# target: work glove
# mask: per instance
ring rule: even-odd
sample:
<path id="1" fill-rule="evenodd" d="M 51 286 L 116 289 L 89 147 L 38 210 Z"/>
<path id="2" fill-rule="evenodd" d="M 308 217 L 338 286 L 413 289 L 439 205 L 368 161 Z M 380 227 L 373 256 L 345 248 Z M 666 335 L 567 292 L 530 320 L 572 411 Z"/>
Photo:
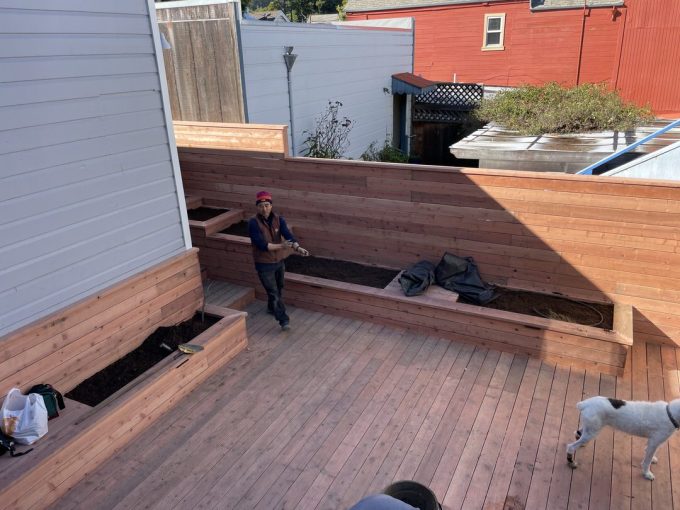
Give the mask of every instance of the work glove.
<path id="1" fill-rule="evenodd" d="M 309 252 L 305 249 L 301 247 L 299 243 L 289 240 L 285 240 L 283 244 L 287 247 L 291 249 L 298 254 L 304 257 L 309 256 Z"/>

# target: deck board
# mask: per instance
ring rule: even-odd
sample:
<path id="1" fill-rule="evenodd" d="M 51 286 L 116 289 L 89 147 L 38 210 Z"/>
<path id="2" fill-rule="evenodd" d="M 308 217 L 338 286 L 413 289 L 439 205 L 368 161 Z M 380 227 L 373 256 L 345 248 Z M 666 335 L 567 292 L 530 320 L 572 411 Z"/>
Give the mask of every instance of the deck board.
<path id="1" fill-rule="evenodd" d="M 384 326 L 290 307 L 292 331 L 282 332 L 261 301 L 247 305 L 249 348 L 179 403 L 159 423 L 87 477 L 51 507 L 55 509 L 132 509 L 143 508 L 326 509 L 347 508 L 363 495 L 377 492 L 397 479 L 416 479 L 431 486 L 447 510 L 484 508 L 495 509 L 547 508 L 680 509 L 680 437 L 674 437 L 658 451 L 659 463 L 652 468 L 658 478 L 653 484 L 643 479 L 639 467 L 645 441 L 605 429 L 598 439 L 578 452 L 579 469 L 571 470 L 566 464 L 564 450 L 579 422 L 575 402 L 598 393 L 626 399 L 671 399 L 680 396 L 679 351 L 673 347 L 636 343 L 624 375 L 618 378 L 589 371 L 567 368 L 538 360 Z M 211 305 L 227 300 L 239 290 L 215 285 L 209 291 Z"/>

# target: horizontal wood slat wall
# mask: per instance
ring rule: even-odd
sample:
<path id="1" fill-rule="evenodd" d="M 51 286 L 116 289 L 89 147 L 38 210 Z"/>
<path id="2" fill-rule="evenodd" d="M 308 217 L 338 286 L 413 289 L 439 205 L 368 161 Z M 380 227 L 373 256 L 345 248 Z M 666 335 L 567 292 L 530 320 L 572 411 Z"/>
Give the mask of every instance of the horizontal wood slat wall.
<path id="1" fill-rule="evenodd" d="M 506 352 L 523 353 L 542 359 L 620 376 L 625 365 L 629 344 L 616 333 L 592 328 L 587 334 L 582 327 L 566 323 L 554 325 L 555 329 L 548 329 L 546 320 L 533 318 L 532 324 L 512 319 L 515 314 L 454 303 L 445 306 L 425 305 L 402 295 L 396 299 L 379 291 L 372 293 L 353 289 L 354 285 L 337 282 L 316 282 L 316 278 L 299 275 L 287 275 L 286 288 L 286 299 L 292 303 L 305 308 L 333 314 L 364 319 L 369 315 L 372 321 L 446 338 L 467 342 L 474 338 L 474 343 Z M 625 324 L 625 317 L 620 321 Z"/>
<path id="2" fill-rule="evenodd" d="M 423 258 L 437 262 L 445 251 L 475 258 L 484 279 L 501 285 L 550 292 L 559 292 L 577 298 L 619 302 L 634 305 L 635 336 L 641 340 L 680 345 L 680 186 L 673 182 L 618 179 L 554 174 L 295 158 L 263 158 L 251 153 L 180 147 L 180 160 L 186 193 L 203 197 L 206 205 L 252 210 L 255 193 L 263 188 L 273 192 L 275 208 L 284 214 L 302 242 L 313 254 L 402 269 Z M 220 259 L 220 248 L 215 245 L 204 256 Z"/>
<path id="3" fill-rule="evenodd" d="M 62 392 L 68 391 L 84 380 L 135 348 L 158 327 L 172 325 L 188 319 L 204 303 L 197 249 L 192 249 L 77 303 L 10 334 L 0 339 L 0 394 L 5 394 L 12 386 L 25 390 L 37 383 L 50 383 Z"/>
<path id="4" fill-rule="evenodd" d="M 64 494 L 117 451 L 133 440 L 181 399 L 218 370 L 247 346 L 246 313 L 212 307 L 210 311 L 224 318 L 191 341 L 205 348 L 199 354 L 188 356 L 168 356 L 66 427 L 50 433 L 41 442 L 41 448 L 28 457 L 22 458 L 5 468 L 0 479 L 0 496 L 5 508 L 20 509 L 43 508 Z"/>
<path id="5" fill-rule="evenodd" d="M 279 155 L 288 153 L 288 145 L 287 126 L 256 124 L 239 124 L 196 122 L 174 121 L 173 125 L 177 145 L 185 147 L 200 147 L 229 149 L 243 151 L 252 151 Z"/>

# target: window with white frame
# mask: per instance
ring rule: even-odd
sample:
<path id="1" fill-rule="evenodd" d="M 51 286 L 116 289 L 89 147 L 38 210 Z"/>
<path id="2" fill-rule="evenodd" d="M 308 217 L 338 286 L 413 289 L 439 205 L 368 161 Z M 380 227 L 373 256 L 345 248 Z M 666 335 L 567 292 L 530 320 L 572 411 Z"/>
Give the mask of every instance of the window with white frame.
<path id="1" fill-rule="evenodd" d="M 505 14 L 485 14 L 485 23 L 484 38 L 482 50 L 503 50 L 505 19 Z"/>

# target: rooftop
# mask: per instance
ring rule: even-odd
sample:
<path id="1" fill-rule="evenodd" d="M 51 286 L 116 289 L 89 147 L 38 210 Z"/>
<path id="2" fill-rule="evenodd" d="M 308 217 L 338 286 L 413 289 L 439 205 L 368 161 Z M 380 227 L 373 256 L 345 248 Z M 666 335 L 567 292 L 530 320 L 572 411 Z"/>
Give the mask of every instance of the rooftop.
<path id="1" fill-rule="evenodd" d="M 507 0 L 401 0 L 348 0 L 345 10 L 347 12 L 356 12 L 375 11 L 448 5 L 475 4 L 488 4 L 498 2 L 503 2 L 507 3 Z M 531 0 L 530 5 L 530 9 L 541 10 L 577 8 L 583 8 L 584 0 Z M 625 5 L 623 0 L 586 0 L 589 7 L 617 6 Z"/>

